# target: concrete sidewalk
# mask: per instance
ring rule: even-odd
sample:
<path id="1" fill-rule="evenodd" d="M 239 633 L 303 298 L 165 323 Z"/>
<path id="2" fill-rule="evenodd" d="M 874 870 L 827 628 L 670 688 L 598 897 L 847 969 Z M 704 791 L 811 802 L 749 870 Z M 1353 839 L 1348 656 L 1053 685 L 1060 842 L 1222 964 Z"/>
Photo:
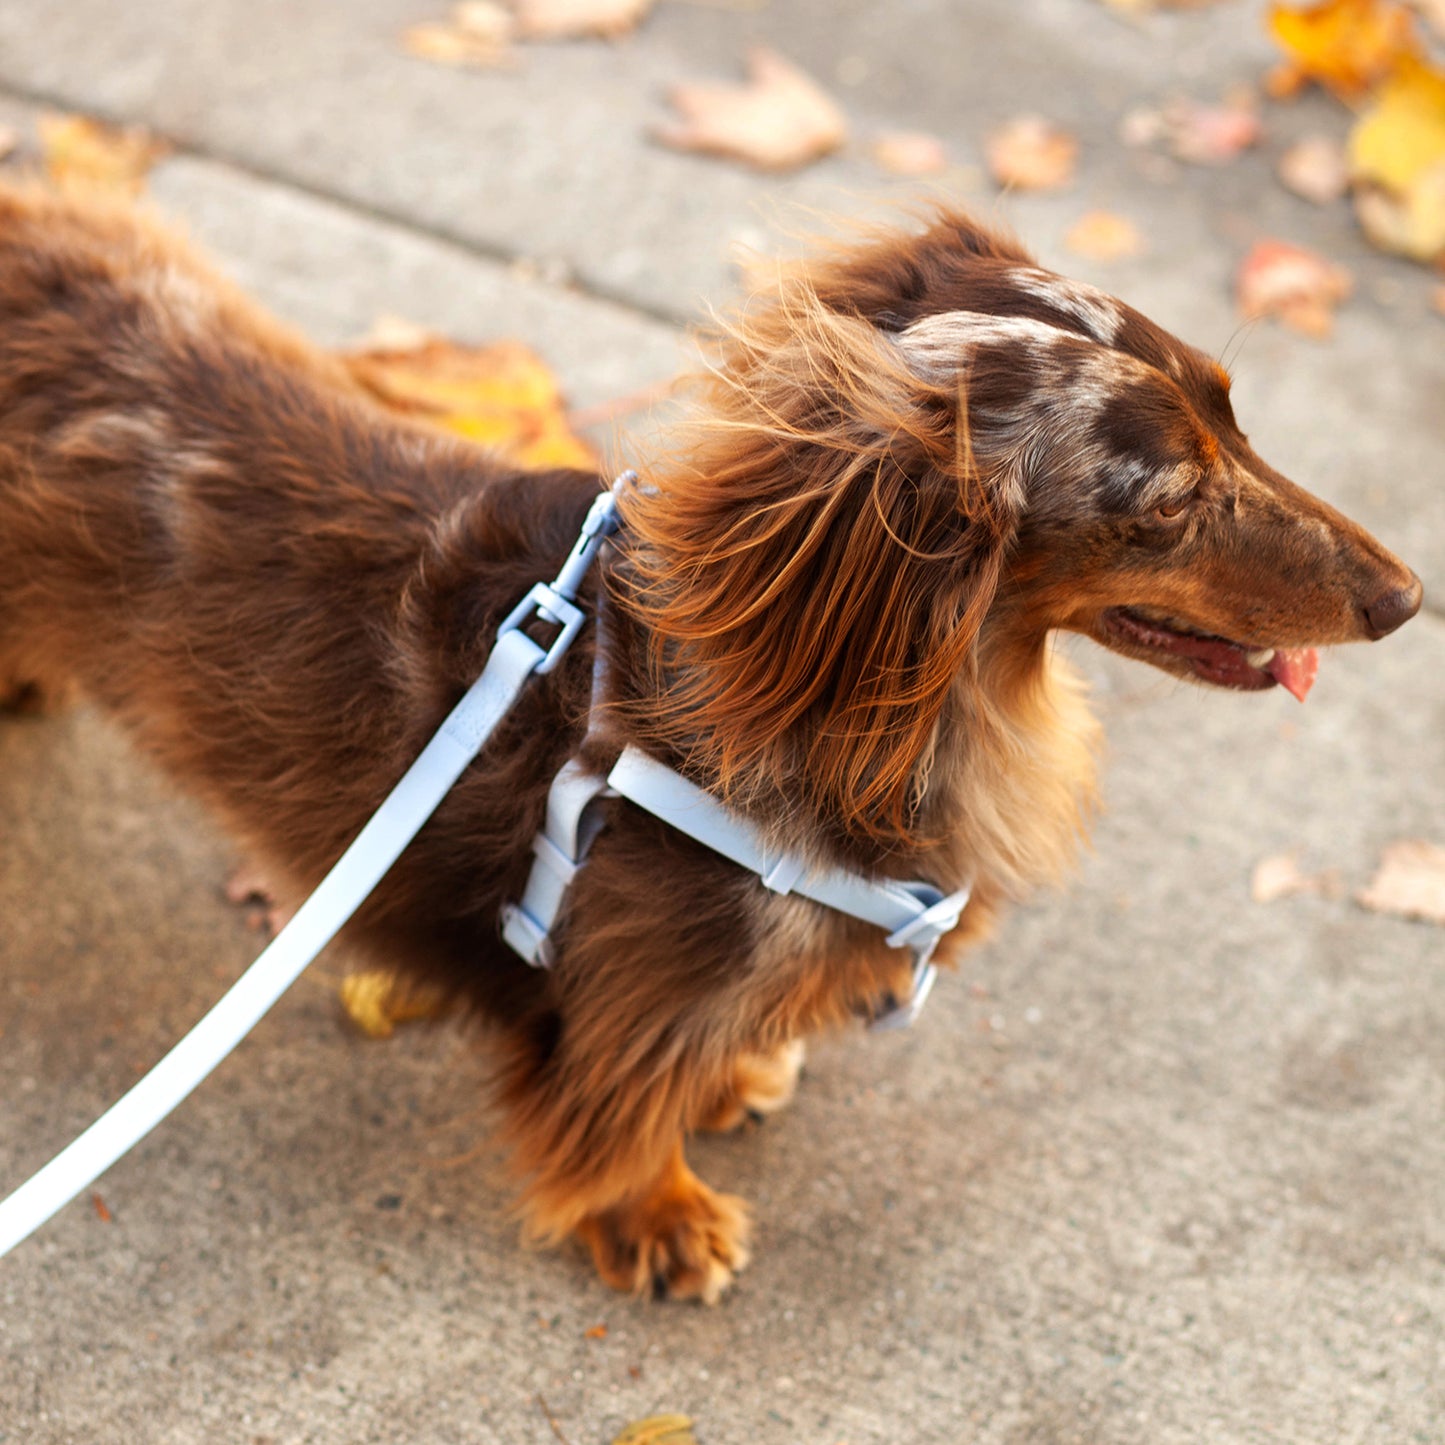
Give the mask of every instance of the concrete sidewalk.
<path id="1" fill-rule="evenodd" d="M 0 1267 L 0 1442 L 607 1443 L 625 1421 L 662 1410 L 690 1413 L 706 1445 L 1445 1441 L 1445 933 L 1316 897 L 1252 905 L 1252 863 L 1291 847 L 1358 886 L 1392 838 L 1445 836 L 1445 621 L 1437 611 L 1378 646 L 1330 653 L 1309 703 L 1189 690 L 1080 645 L 1110 733 L 1109 810 L 1077 885 L 1018 914 L 904 1037 L 835 1040 L 816 1049 L 796 1105 L 758 1132 L 695 1147 L 700 1173 L 755 1203 L 758 1257 L 716 1311 L 629 1302 L 600 1287 L 577 1255 L 522 1250 L 478 1090 L 484 1064 L 458 1034 L 424 1030 L 368 1045 L 340 1026 L 332 987 L 346 960 L 322 960 L 199 1094 L 98 1186 L 110 1218 L 79 1202 Z M 174 0 L 143 6 L 13 0 L 0 11 L 0 121 L 28 126 L 42 102 L 149 123 L 179 143 L 149 188 L 257 297 L 328 344 L 358 336 L 385 310 L 476 340 L 516 335 L 546 355 L 579 405 L 625 396 L 673 374 L 682 354 L 680 323 L 729 294 L 731 244 L 772 245 L 771 213 L 793 202 L 856 213 L 917 192 L 879 177 L 861 143 L 884 129 L 915 125 L 942 134 L 962 163 L 954 191 L 987 213 L 998 203 L 973 170 L 988 125 L 1034 107 L 1081 133 L 1078 187 L 1001 210 L 1046 261 L 1101 283 L 1216 354 L 1233 341 L 1232 267 L 1258 234 L 1307 241 L 1356 269 L 1361 285 L 1326 345 L 1256 326 L 1234 364 L 1239 417 L 1264 456 L 1367 523 L 1445 597 L 1444 323 L 1427 313 L 1428 274 L 1368 251 L 1342 206 L 1321 211 L 1286 194 L 1268 171 L 1286 136 L 1346 123 L 1323 99 L 1272 112 L 1268 149 L 1217 172 L 1148 166 L 1112 138 L 1121 112 L 1179 89 L 1210 98 L 1268 65 L 1253 9 L 1234 5 L 1126 27 L 1091 0 L 916 0 L 888 6 L 783 0 L 753 11 L 668 3 L 628 42 L 535 48 L 517 75 L 449 72 L 399 54 L 398 32 L 442 12 L 419 0 Z M 258 943 L 220 896 L 228 849 L 93 716 L 0 721 L 0 1190 L 20 1181 L 133 1081 L 248 963 Z M 751 40 L 770 42 L 835 89 L 859 138 L 845 154 L 782 182 L 656 148 L 645 139 L 668 81 L 737 72 Z M 1094 205 L 1130 215 L 1152 239 L 1148 257 L 1115 267 L 1080 266 L 1060 246 L 1067 225 Z"/>

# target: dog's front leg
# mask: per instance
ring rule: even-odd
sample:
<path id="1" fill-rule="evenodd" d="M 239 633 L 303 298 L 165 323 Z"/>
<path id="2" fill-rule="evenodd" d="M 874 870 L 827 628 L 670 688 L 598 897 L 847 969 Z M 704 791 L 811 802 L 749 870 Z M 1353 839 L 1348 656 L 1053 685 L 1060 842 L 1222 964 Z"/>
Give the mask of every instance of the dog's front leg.
<path id="1" fill-rule="evenodd" d="M 635 1019 L 616 1029 L 591 1029 L 567 1020 L 542 1056 L 525 1048 L 509 1070 L 503 1093 L 517 1168 L 529 1179 L 523 1200 L 529 1233 L 554 1243 L 574 1233 L 590 1250 L 599 1273 L 611 1286 L 631 1292 L 715 1302 L 747 1260 L 748 1215 L 742 1200 L 712 1191 L 686 1164 L 683 1146 L 686 1128 L 725 1093 L 732 1070 L 728 1059 L 700 1062 L 702 1050 L 682 1047 L 667 1021 Z"/>

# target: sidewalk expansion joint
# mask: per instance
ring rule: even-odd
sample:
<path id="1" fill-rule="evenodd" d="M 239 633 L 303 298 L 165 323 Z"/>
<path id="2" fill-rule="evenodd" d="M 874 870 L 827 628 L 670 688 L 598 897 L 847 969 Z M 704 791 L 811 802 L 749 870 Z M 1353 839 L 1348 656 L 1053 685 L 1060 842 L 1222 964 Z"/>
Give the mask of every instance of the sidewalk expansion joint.
<path id="1" fill-rule="evenodd" d="M 343 210 L 359 218 L 381 224 L 456 251 L 471 260 L 509 268 L 536 259 L 521 252 L 482 242 L 450 227 L 419 223 L 404 213 L 296 177 L 272 172 L 254 163 L 189 138 L 179 138 L 151 126 L 145 118 L 73 101 L 64 95 L 17 85 L 10 77 L 0 76 L 0 99 L 35 107 L 81 112 L 109 125 L 143 125 L 170 147 L 172 155 L 194 159 Z M 611 305 L 638 318 L 651 320 L 675 329 L 685 329 L 699 319 L 667 307 L 649 303 L 589 276 L 583 271 L 572 271 L 565 283 L 543 283 L 552 289 Z"/>

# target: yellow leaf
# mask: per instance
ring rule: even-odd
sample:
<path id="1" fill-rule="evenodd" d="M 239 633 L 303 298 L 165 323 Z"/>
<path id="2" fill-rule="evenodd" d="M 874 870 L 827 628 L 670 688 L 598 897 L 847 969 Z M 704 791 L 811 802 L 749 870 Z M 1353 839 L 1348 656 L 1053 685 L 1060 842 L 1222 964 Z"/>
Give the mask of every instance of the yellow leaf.
<path id="1" fill-rule="evenodd" d="M 441 994 L 401 983 L 392 973 L 382 969 L 368 969 L 350 973 L 338 988 L 338 998 L 345 1013 L 360 1032 L 373 1039 L 390 1039 L 398 1024 L 441 1017 L 447 1010 L 447 1002 Z"/>
<path id="2" fill-rule="evenodd" d="M 570 432 L 557 382 L 543 362 L 521 343 L 506 341 L 483 347 L 464 347 L 433 336 L 406 347 L 367 348 L 344 357 L 355 380 L 385 404 L 504 454 L 510 460 L 527 466 L 568 466 L 592 469 L 597 461 L 593 448 Z"/>
<path id="3" fill-rule="evenodd" d="M 693 1420 L 677 1413 L 644 1418 L 630 1423 L 615 1438 L 611 1445 L 697 1445 L 696 1438 L 692 1431 Z"/>
<path id="4" fill-rule="evenodd" d="M 1323 0 L 1300 10 L 1280 3 L 1270 7 L 1268 27 L 1288 56 L 1288 74 L 1272 82 L 1277 94 L 1288 90 L 1290 78 L 1316 80 L 1347 101 L 1358 99 L 1395 70 L 1401 60 L 1420 53 L 1413 14 L 1396 0 Z"/>
<path id="5" fill-rule="evenodd" d="M 1371 108 L 1356 123 L 1349 140 L 1349 159 L 1352 176 L 1405 192 L 1420 175 L 1445 160 L 1445 76 L 1422 62 L 1413 60 L 1403 63 L 1397 74 L 1383 87 Z"/>
<path id="6" fill-rule="evenodd" d="M 37 125 L 45 168 L 51 179 L 64 189 L 79 189 L 130 200 L 142 191 L 147 172 L 170 148 L 163 142 L 138 127 L 114 128 L 83 116 L 48 114 L 40 116 Z"/>
<path id="7" fill-rule="evenodd" d="M 1420 175 L 1406 192 L 1396 193 L 1380 187 L 1360 186 L 1355 193 L 1356 212 L 1363 228 L 1373 243 L 1384 249 L 1427 262 L 1445 255 L 1445 162 Z"/>

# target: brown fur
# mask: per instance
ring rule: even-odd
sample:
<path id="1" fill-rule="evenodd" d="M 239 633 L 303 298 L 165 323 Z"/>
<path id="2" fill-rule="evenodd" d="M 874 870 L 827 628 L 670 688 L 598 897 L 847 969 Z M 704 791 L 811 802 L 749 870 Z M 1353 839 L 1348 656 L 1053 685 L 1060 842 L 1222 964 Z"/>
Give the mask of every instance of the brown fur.
<path id="1" fill-rule="evenodd" d="M 603 567 L 611 601 L 610 696 L 585 756 L 604 768 L 628 740 L 643 744 L 812 859 L 976 890 L 947 957 L 986 931 L 1000 906 L 1066 867 L 1091 805 L 1094 728 L 1075 680 L 1050 657 L 1050 631 L 1069 626 L 1128 652 L 1108 609 L 1134 605 L 1252 648 L 1378 636 L 1418 606 L 1418 582 L 1370 537 L 1260 463 L 1235 426 L 1219 369 L 1118 302 L 1039 271 L 1012 245 L 946 213 L 919 236 L 889 235 L 777 272 L 725 326 L 692 423 L 626 501 L 626 528 Z M 525 472 L 377 410 L 337 365 L 258 314 L 174 240 L 143 221 L 29 192 L 0 193 L 0 695 L 79 690 L 112 713 L 151 756 L 199 795 L 295 901 L 319 880 L 483 665 L 497 621 L 565 555 L 599 479 L 576 471 Z M 530 970 L 499 941 L 499 906 L 520 892 L 551 776 L 583 744 L 594 643 L 589 628 L 557 673 L 538 679 L 348 930 L 352 946 L 426 996 L 455 1001 L 492 1025 L 502 1044 L 499 1086 L 532 1230 L 549 1239 L 577 1233 L 611 1283 L 715 1298 L 747 1256 L 742 1204 L 711 1192 L 685 1165 L 683 1137 L 785 1101 L 797 1070 L 796 1041 L 906 986 L 906 963 L 875 930 L 802 900 L 768 895 L 752 877 L 620 800 L 571 891 L 551 971 Z"/>

